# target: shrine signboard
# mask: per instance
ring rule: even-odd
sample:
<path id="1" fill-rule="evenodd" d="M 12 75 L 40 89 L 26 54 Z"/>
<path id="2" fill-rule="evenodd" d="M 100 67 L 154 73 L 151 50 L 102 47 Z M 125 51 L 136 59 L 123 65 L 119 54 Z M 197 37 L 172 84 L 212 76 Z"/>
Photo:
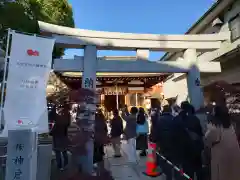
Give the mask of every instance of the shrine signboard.
<path id="1" fill-rule="evenodd" d="M 104 94 L 107 95 L 126 95 L 127 93 L 127 87 L 105 87 L 104 90 Z"/>

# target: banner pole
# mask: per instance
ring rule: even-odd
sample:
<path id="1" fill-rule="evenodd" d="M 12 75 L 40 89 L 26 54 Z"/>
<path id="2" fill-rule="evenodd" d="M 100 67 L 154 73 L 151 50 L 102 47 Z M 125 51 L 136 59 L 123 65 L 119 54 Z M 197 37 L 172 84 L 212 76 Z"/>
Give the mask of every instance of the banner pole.
<path id="1" fill-rule="evenodd" d="M 48 123 L 46 101 L 46 86 L 49 75 L 51 69 L 52 55 L 55 40 L 40 38 L 35 35 L 30 36 L 22 33 L 17 33 L 14 31 L 10 31 L 8 39 L 8 44 L 6 58 L 6 66 L 4 78 L 7 79 L 6 94 L 4 102 L 4 117 L 7 119 L 5 127 L 2 134 L 7 137 L 8 142 L 7 146 L 6 173 L 5 179 L 8 180 L 18 179 L 31 180 L 37 180 L 37 174 L 40 179 L 49 179 L 49 177 L 50 161 L 52 155 L 51 148 L 47 149 L 51 151 L 39 151 L 40 153 L 44 153 L 44 157 L 47 157 L 47 164 L 40 164 L 42 163 L 38 158 L 38 133 L 44 131 L 49 132 Z M 18 101 L 14 100 L 17 96 Z"/>
<path id="2" fill-rule="evenodd" d="M 2 119 L 3 114 L 4 100 L 4 95 L 6 83 L 7 68 L 8 66 L 9 51 L 10 37 L 11 33 L 11 29 L 9 27 L 8 31 L 7 40 L 7 44 L 5 53 L 4 66 L 4 70 L 3 79 L 1 87 L 1 100 L 0 104 L 1 102 L 0 107 L 0 125 L 2 125 L 3 121 L 3 117 Z"/>

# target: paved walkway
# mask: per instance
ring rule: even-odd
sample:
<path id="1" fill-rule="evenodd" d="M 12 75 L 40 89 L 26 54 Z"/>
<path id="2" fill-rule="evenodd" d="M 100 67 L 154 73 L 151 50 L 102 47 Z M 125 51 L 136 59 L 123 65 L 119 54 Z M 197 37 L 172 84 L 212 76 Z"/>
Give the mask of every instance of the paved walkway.
<path id="1" fill-rule="evenodd" d="M 105 151 L 106 155 L 105 164 L 106 168 L 110 170 L 112 172 L 112 176 L 113 176 L 115 180 L 149 180 L 153 179 L 160 180 L 165 180 L 165 176 L 163 175 L 160 176 L 155 178 L 148 177 L 143 174 L 145 167 L 146 158 L 141 158 L 138 164 L 133 166 L 133 165 L 128 164 L 126 160 L 126 155 L 123 151 L 122 153 L 123 157 L 119 158 L 114 158 L 113 155 L 113 150 L 111 146 L 106 146 Z"/>

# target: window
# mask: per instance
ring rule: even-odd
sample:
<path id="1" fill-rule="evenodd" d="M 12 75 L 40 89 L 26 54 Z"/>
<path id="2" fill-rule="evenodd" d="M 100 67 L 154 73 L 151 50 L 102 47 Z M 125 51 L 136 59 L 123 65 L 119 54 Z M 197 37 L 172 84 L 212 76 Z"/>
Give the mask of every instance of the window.
<path id="1" fill-rule="evenodd" d="M 142 93 L 137 93 L 137 106 L 143 106 L 144 102 L 144 97 Z"/>
<path id="2" fill-rule="evenodd" d="M 229 26 L 231 33 L 231 37 L 232 41 L 234 41 L 240 37 L 240 16 L 238 15 L 234 17 L 229 21 Z"/>
<path id="3" fill-rule="evenodd" d="M 129 105 L 132 106 L 136 106 L 136 93 L 133 93 L 128 95 L 129 97 Z"/>
<path id="4" fill-rule="evenodd" d="M 144 97 L 142 93 L 133 93 L 128 95 L 129 99 L 129 105 L 132 106 L 143 106 L 144 102 Z"/>
<path id="5" fill-rule="evenodd" d="M 101 94 L 97 94 L 96 97 L 96 104 L 101 104 Z"/>

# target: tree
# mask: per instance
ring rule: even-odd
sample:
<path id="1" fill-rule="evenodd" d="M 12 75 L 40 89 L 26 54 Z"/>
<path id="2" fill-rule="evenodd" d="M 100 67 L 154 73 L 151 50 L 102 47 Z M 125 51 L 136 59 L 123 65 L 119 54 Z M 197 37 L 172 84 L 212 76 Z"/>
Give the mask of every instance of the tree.
<path id="1" fill-rule="evenodd" d="M 74 22 L 72 8 L 67 0 L 17 0 L 13 2 L 5 0 L 0 0 L 0 39 L 6 40 L 6 29 L 9 28 L 19 31 L 30 33 L 34 33 L 39 34 L 38 20 L 43 21 L 54 24 L 71 27 L 74 27 Z M 64 54 L 64 49 L 55 47 L 53 55 L 55 57 L 53 58 L 60 57 Z"/>

